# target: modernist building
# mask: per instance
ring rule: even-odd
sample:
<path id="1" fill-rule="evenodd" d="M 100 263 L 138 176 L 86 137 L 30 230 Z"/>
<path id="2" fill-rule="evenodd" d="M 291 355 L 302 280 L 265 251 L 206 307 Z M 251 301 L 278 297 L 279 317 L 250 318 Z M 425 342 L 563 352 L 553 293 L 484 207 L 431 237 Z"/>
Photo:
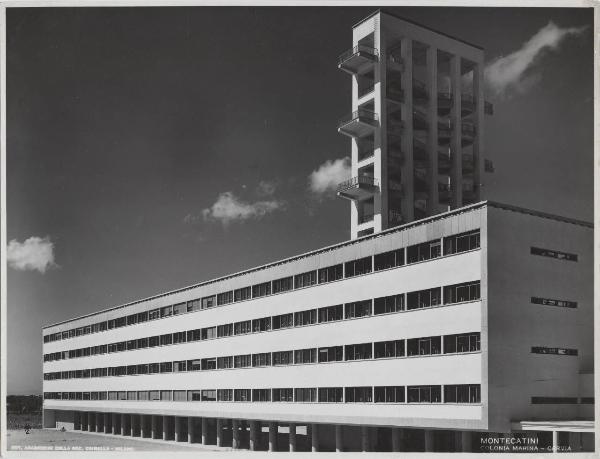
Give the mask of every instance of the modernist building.
<path id="1" fill-rule="evenodd" d="M 484 112 L 491 113 L 492 105 L 484 101 L 483 84 L 484 52 L 481 48 L 386 13 L 378 11 L 353 26 L 353 47 L 339 57 L 338 68 L 352 75 L 352 112 L 340 121 L 338 131 L 352 138 L 352 178 L 340 185 L 338 195 L 351 200 L 351 236 L 355 238 L 482 200 L 481 177 L 484 163 L 482 159 Z"/>
<path id="2" fill-rule="evenodd" d="M 388 450 L 479 451 L 481 431 L 497 434 L 533 429 L 541 444 L 551 442 L 553 429 L 555 443 L 589 450 L 594 435 L 576 433 L 591 428 L 583 419 L 593 420 L 593 232 L 591 224 L 489 202 L 481 202 L 374 234 L 203 283 L 53 325 L 44 328 L 44 426 L 254 449 L 332 451 Z"/>

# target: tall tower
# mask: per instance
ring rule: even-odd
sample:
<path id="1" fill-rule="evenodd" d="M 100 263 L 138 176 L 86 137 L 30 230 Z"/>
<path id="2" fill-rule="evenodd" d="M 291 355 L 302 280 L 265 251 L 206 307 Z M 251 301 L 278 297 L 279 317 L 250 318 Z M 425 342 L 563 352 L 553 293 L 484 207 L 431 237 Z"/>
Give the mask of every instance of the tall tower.
<path id="1" fill-rule="evenodd" d="M 491 104 L 485 103 L 483 91 L 484 49 L 378 10 L 353 27 L 353 47 L 339 57 L 338 67 L 352 76 L 352 112 L 338 123 L 338 132 L 351 138 L 352 177 L 338 186 L 338 196 L 351 200 L 351 235 L 352 239 L 482 200 L 481 180 L 483 168 L 483 114 L 492 112 Z"/>

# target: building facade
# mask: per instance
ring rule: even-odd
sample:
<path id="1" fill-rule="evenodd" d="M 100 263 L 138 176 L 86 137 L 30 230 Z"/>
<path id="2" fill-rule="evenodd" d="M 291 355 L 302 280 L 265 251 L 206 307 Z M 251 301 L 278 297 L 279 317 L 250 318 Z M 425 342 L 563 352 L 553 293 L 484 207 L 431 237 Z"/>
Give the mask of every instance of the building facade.
<path id="1" fill-rule="evenodd" d="M 352 177 L 339 185 L 338 196 L 351 200 L 351 237 L 355 238 L 482 200 L 484 113 L 492 113 L 492 106 L 484 100 L 483 76 L 484 50 L 479 47 L 378 10 L 353 27 L 353 47 L 339 57 L 338 67 L 352 76 L 352 112 L 338 123 L 338 132 L 351 138 Z"/>
<path id="2" fill-rule="evenodd" d="M 482 433 L 520 435 L 584 449 L 593 448 L 593 433 L 581 434 L 575 425 L 548 428 L 548 421 L 593 420 L 593 231 L 591 224 L 490 202 L 480 202 L 353 240 L 43 328 L 44 426 L 249 449 L 335 451 L 479 451 Z"/>

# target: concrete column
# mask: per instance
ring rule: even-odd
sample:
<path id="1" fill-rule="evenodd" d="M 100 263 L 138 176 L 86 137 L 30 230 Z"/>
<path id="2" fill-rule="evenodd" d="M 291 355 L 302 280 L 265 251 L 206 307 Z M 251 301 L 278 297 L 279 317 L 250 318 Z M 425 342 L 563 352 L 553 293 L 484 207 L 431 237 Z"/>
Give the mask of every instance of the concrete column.
<path id="1" fill-rule="evenodd" d="M 369 428 L 365 425 L 361 426 L 361 446 L 362 452 L 368 452 L 370 451 L 369 432 Z"/>
<path id="2" fill-rule="evenodd" d="M 232 448 L 235 449 L 239 449 L 240 447 L 240 424 L 238 420 L 234 419 L 232 421 Z"/>
<path id="3" fill-rule="evenodd" d="M 103 413 L 98 412 L 97 414 L 96 412 L 96 431 L 98 432 L 102 432 L 104 431 L 104 427 L 103 424 L 104 418 Z"/>
<path id="4" fill-rule="evenodd" d="M 208 443 L 208 419 L 204 417 L 203 416 L 201 423 L 202 433 L 201 431 L 202 439 L 202 445 L 207 445 Z"/>
<path id="5" fill-rule="evenodd" d="M 557 453 L 558 449 L 558 431 L 554 430 L 552 432 L 552 451 L 553 453 Z"/>
<path id="6" fill-rule="evenodd" d="M 462 101 L 461 78 L 461 57 L 458 55 L 452 55 L 450 62 L 450 75 L 452 87 L 452 91 L 453 103 L 451 111 L 452 133 L 451 143 L 452 159 L 452 170 L 451 174 L 452 180 L 452 208 L 462 207 L 463 203 L 462 194 L 462 124 L 461 105 Z"/>
<path id="7" fill-rule="evenodd" d="M 86 412 L 82 412 L 81 415 L 81 430 L 83 431 L 87 431 L 89 430 L 88 419 L 88 413 Z"/>
<path id="8" fill-rule="evenodd" d="M 425 430 L 424 432 L 424 436 L 425 452 L 432 452 L 435 450 L 434 447 L 434 431 L 432 430 Z"/>
<path id="9" fill-rule="evenodd" d="M 134 429 L 133 425 L 134 423 L 134 419 L 135 415 L 133 414 L 127 414 L 126 416 L 127 422 L 128 422 L 126 431 L 128 435 L 133 437 L 134 435 Z"/>
<path id="10" fill-rule="evenodd" d="M 158 417 L 155 415 L 151 415 L 151 438 L 153 439 L 157 439 L 158 437 L 158 431 L 157 433 L 158 427 Z"/>
<path id="11" fill-rule="evenodd" d="M 126 434 L 127 436 L 126 424 L 127 420 L 126 415 L 127 414 L 123 413 L 121 415 L 121 435 L 125 436 Z"/>
<path id="12" fill-rule="evenodd" d="M 312 452 L 318 452 L 319 450 L 319 439 L 318 428 L 318 424 L 311 424 L 311 438 L 312 446 L 311 448 Z"/>
<path id="13" fill-rule="evenodd" d="M 270 422 L 269 425 L 269 452 L 273 452 L 277 450 L 277 442 L 278 424 L 274 422 Z"/>
<path id="14" fill-rule="evenodd" d="M 438 122 L 438 97 L 437 76 L 438 72 L 437 65 L 437 56 L 438 52 L 437 48 L 433 46 L 429 46 L 427 50 L 426 61 L 427 59 L 427 89 L 429 94 L 428 121 L 429 128 L 428 132 L 427 151 L 429 158 L 429 194 L 427 202 L 427 209 L 430 215 L 438 212 L 439 203 L 438 176 L 438 132 L 437 128 Z"/>
<path id="15" fill-rule="evenodd" d="M 104 433 L 111 433 L 111 417 L 110 413 L 104 413 L 104 418 L 103 422 L 104 426 Z"/>
<path id="16" fill-rule="evenodd" d="M 402 74 L 402 78 L 401 85 L 404 91 L 404 103 L 402 107 L 402 119 L 404 123 L 402 141 L 402 151 L 404 155 L 404 166 L 401 173 L 401 181 L 403 185 L 404 196 L 401 202 L 402 206 L 402 216 L 409 221 L 414 220 L 414 176 L 413 135 L 413 72 L 412 39 L 404 37 L 401 40 L 401 55 L 403 62 L 404 70 Z"/>
<path id="17" fill-rule="evenodd" d="M 174 418 L 174 441 L 177 442 L 181 441 L 181 423 L 182 419 L 180 417 L 176 416 Z"/>
<path id="18" fill-rule="evenodd" d="M 289 451 L 291 452 L 295 452 L 296 450 L 296 425 L 290 422 L 289 427 Z"/>
<path id="19" fill-rule="evenodd" d="M 140 415 L 140 438 L 145 438 L 146 434 L 147 436 L 146 423 L 146 416 L 144 415 Z"/>
<path id="20" fill-rule="evenodd" d="M 395 452 L 400 452 L 401 450 L 401 437 L 400 439 L 401 433 L 401 429 L 393 427 L 391 432 L 392 440 L 392 451 Z"/>
<path id="21" fill-rule="evenodd" d="M 258 448 L 258 428 L 257 421 L 250 421 L 250 436 L 249 447 L 251 451 L 256 451 Z"/>
<path id="22" fill-rule="evenodd" d="M 216 446 L 219 447 L 223 446 L 223 419 L 217 417 L 216 422 Z"/>
<path id="23" fill-rule="evenodd" d="M 188 416 L 188 443 L 192 443 L 195 442 L 194 429 L 195 425 L 194 418 L 190 416 L 189 418 Z"/>
<path id="24" fill-rule="evenodd" d="M 343 426 L 341 425 L 335 425 L 335 444 L 336 452 L 342 452 L 343 450 Z"/>
<path id="25" fill-rule="evenodd" d="M 170 416 L 163 416 L 163 429 L 162 436 L 163 440 L 168 440 L 170 436 L 169 434 L 170 426 Z"/>

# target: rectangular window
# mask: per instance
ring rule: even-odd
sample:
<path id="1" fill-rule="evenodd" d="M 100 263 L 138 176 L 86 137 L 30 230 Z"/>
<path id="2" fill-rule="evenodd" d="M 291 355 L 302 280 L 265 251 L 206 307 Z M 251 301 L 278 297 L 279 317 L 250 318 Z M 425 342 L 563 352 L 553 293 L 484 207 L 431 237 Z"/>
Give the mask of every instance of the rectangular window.
<path id="1" fill-rule="evenodd" d="M 368 403 L 372 402 L 372 387 L 345 387 L 345 403 Z"/>
<path id="2" fill-rule="evenodd" d="M 206 309 L 214 307 L 216 304 L 220 305 L 230 303 L 232 302 L 233 293 L 231 291 L 229 292 L 223 293 L 216 296 L 214 295 L 202 298 L 201 301 L 201 309 Z"/>
<path id="3" fill-rule="evenodd" d="M 317 362 L 317 348 L 311 348 L 309 349 L 294 350 L 294 364 L 309 364 Z"/>
<path id="4" fill-rule="evenodd" d="M 531 247 L 531 254 L 541 256 L 549 257 L 561 260 L 573 261 L 578 262 L 578 255 L 570 253 L 552 250 L 535 247 Z"/>
<path id="5" fill-rule="evenodd" d="M 271 400 L 271 389 L 253 389 L 252 392 L 252 401 L 255 402 L 270 402 Z"/>
<path id="6" fill-rule="evenodd" d="M 404 340 L 397 340 L 393 341 L 389 341 L 379 342 L 374 343 L 374 355 L 375 359 L 382 358 L 388 358 L 403 357 L 405 354 L 405 344 Z"/>
<path id="7" fill-rule="evenodd" d="M 321 403 L 343 403 L 343 387 L 318 387 L 318 401 Z"/>
<path id="8" fill-rule="evenodd" d="M 160 364 L 158 363 L 149 363 L 148 366 L 149 374 L 155 374 L 160 372 Z"/>
<path id="9" fill-rule="evenodd" d="M 228 304 L 233 302 L 233 291 L 229 291 L 223 293 L 217 294 L 217 305 L 223 305 Z M 203 299 L 203 307 L 204 305 L 204 297 Z"/>
<path id="10" fill-rule="evenodd" d="M 441 256 L 441 243 L 440 238 L 432 241 L 410 246 L 407 249 L 407 263 L 412 263 L 429 260 L 430 259 L 436 258 Z"/>
<path id="11" fill-rule="evenodd" d="M 343 320 L 343 310 L 344 308 L 342 304 L 338 305 L 320 308 L 318 310 L 318 320 L 320 324 L 326 322 Z"/>
<path id="12" fill-rule="evenodd" d="M 201 338 L 202 340 L 206 340 L 216 338 L 216 327 L 211 327 L 201 328 Z"/>
<path id="13" fill-rule="evenodd" d="M 199 329 L 195 329 L 193 330 L 188 330 L 186 334 L 187 334 L 187 342 L 198 341 L 201 339 L 201 330 Z"/>
<path id="14" fill-rule="evenodd" d="M 437 385 L 433 386 L 407 386 L 407 395 L 408 403 L 441 403 L 441 386 Z"/>
<path id="15" fill-rule="evenodd" d="M 395 250 L 375 255 L 374 258 L 374 270 L 377 271 L 388 269 L 404 265 L 404 248 Z"/>
<path id="16" fill-rule="evenodd" d="M 148 312 L 149 320 L 155 320 L 160 318 L 160 309 L 155 309 Z"/>
<path id="17" fill-rule="evenodd" d="M 220 369 L 226 369 L 233 368 L 233 357 L 231 356 L 225 356 L 223 357 L 218 357 L 217 360 L 217 368 Z"/>
<path id="18" fill-rule="evenodd" d="M 232 336 L 233 334 L 233 324 L 225 324 L 223 325 L 217 326 L 217 336 L 220 337 Z"/>
<path id="19" fill-rule="evenodd" d="M 460 385 L 444 385 L 444 403 L 480 403 L 481 399 L 480 394 L 480 384 L 462 384 Z"/>
<path id="20" fill-rule="evenodd" d="M 272 362 L 273 366 L 289 365 L 293 364 L 293 351 L 280 351 L 278 352 L 272 352 Z"/>
<path id="21" fill-rule="evenodd" d="M 382 314 L 391 313 L 402 311 L 405 309 L 404 294 L 398 294 L 400 295 L 395 295 L 384 297 L 375 298 L 374 303 L 374 315 Z"/>
<path id="22" fill-rule="evenodd" d="M 541 354 L 565 355 L 572 356 L 578 356 L 578 350 L 576 349 L 559 348 L 549 347 L 532 347 L 531 350 L 532 353 Z"/>
<path id="23" fill-rule="evenodd" d="M 428 337 L 408 339 L 407 342 L 407 356 L 428 355 L 435 355 L 441 353 L 441 336 L 434 336 L 432 337 Z"/>
<path id="24" fill-rule="evenodd" d="M 149 340 L 146 336 L 145 338 L 139 338 L 137 341 L 137 348 L 140 349 L 146 348 L 149 347 Z"/>
<path id="25" fill-rule="evenodd" d="M 291 276 L 287 277 L 275 280 L 272 282 L 273 292 L 274 293 L 279 293 L 291 290 L 293 289 L 293 278 L 294 277 Z"/>
<path id="26" fill-rule="evenodd" d="M 318 349 L 318 359 L 319 363 L 331 362 L 338 361 L 343 361 L 343 346 L 333 346 L 331 347 L 322 347 Z"/>
<path id="27" fill-rule="evenodd" d="M 234 356 L 234 367 L 237 368 L 241 368 L 250 367 L 251 365 L 251 354 L 246 354 L 244 355 L 238 355 Z"/>
<path id="28" fill-rule="evenodd" d="M 137 394 L 137 400 L 149 400 L 149 391 L 138 391 Z"/>
<path id="29" fill-rule="evenodd" d="M 272 388 L 272 402 L 294 402 L 293 395 L 293 388 Z"/>
<path id="30" fill-rule="evenodd" d="M 108 394 L 108 400 L 118 400 L 118 393 L 115 391 L 109 391 Z"/>
<path id="31" fill-rule="evenodd" d="M 338 280 L 343 279 L 343 264 L 340 264 L 328 267 L 319 269 L 318 272 L 319 284 L 324 283 L 330 282 Z"/>
<path id="32" fill-rule="evenodd" d="M 134 314 L 127 316 L 126 321 L 127 319 L 127 325 L 132 325 L 137 323 L 137 314 Z"/>
<path id="33" fill-rule="evenodd" d="M 449 304 L 479 300 L 480 298 L 480 281 L 476 281 L 446 286 L 444 288 L 444 303 Z"/>
<path id="34" fill-rule="evenodd" d="M 252 355 L 252 366 L 255 367 L 270 366 L 271 364 L 271 354 L 272 353 L 268 352 L 267 353 L 263 353 L 255 354 Z"/>
<path id="35" fill-rule="evenodd" d="M 372 343 L 362 343 L 360 344 L 345 345 L 345 360 L 355 360 L 372 359 Z"/>
<path id="36" fill-rule="evenodd" d="M 172 335 L 173 334 L 169 333 L 160 336 L 160 345 L 168 345 L 172 344 Z"/>
<path id="37" fill-rule="evenodd" d="M 405 403 L 405 386 L 375 386 L 374 389 L 374 399 L 375 403 Z"/>
<path id="38" fill-rule="evenodd" d="M 127 368 L 127 375 L 136 375 L 137 373 L 137 365 L 133 364 L 135 365 L 128 365 Z"/>
<path id="39" fill-rule="evenodd" d="M 126 346 L 127 350 L 133 350 L 137 349 L 137 340 L 134 339 L 134 340 L 127 341 L 127 345 Z"/>
<path id="40" fill-rule="evenodd" d="M 317 271 L 316 270 L 304 273 L 295 276 L 294 279 L 295 289 L 311 286 L 317 284 Z"/>
<path id="41" fill-rule="evenodd" d="M 173 315 L 178 315 L 187 312 L 187 307 L 186 303 L 178 303 L 180 304 L 173 305 Z"/>
<path id="42" fill-rule="evenodd" d="M 187 371 L 197 371 L 201 370 L 201 360 L 199 359 L 195 359 L 193 360 L 187 360 Z"/>
<path id="43" fill-rule="evenodd" d="M 351 261 L 345 263 L 345 277 L 347 278 L 370 273 L 372 270 L 372 257 L 367 257 L 360 259 Z"/>
<path id="44" fill-rule="evenodd" d="M 251 333 L 251 323 L 250 319 L 245 321 L 237 322 L 234 325 L 234 334 L 237 335 Z"/>
<path id="45" fill-rule="evenodd" d="M 366 317 L 371 315 L 372 307 L 372 299 L 345 304 L 345 319 L 349 319 L 356 318 Z"/>
<path id="46" fill-rule="evenodd" d="M 216 390 L 201 390 L 201 401 L 216 401 Z"/>
<path id="47" fill-rule="evenodd" d="M 294 388 L 294 398 L 295 402 L 317 402 L 317 388 Z"/>
<path id="48" fill-rule="evenodd" d="M 187 391 L 185 390 L 173 390 L 173 401 L 186 401 L 187 399 Z"/>
<path id="49" fill-rule="evenodd" d="M 252 320 L 252 330 L 254 333 L 268 331 L 271 329 L 271 317 L 267 317 L 263 318 L 257 319 Z"/>
<path id="50" fill-rule="evenodd" d="M 161 362 L 160 365 L 160 373 L 169 373 L 173 371 L 173 366 L 172 362 Z"/>
<path id="51" fill-rule="evenodd" d="M 234 301 L 236 302 L 243 301 L 247 300 L 251 298 L 251 287 L 249 286 L 247 287 L 246 287 L 234 290 Z"/>
<path id="52" fill-rule="evenodd" d="M 138 323 L 142 323 L 148 321 L 149 315 L 148 311 L 145 311 L 138 313 L 137 321 Z"/>
<path id="53" fill-rule="evenodd" d="M 595 397 L 581 397 L 580 400 L 580 404 L 593 404 L 595 403 L 594 398 Z"/>
<path id="54" fill-rule="evenodd" d="M 188 301 L 186 305 L 186 311 L 189 312 L 195 312 L 200 310 L 201 308 L 201 301 L 200 299 L 196 299 L 194 300 Z"/>
<path id="55" fill-rule="evenodd" d="M 115 319 L 115 328 L 119 328 L 125 326 L 126 326 L 126 317 L 120 317 Z M 83 332 L 86 334 L 91 332 L 91 328 L 90 327 L 86 327 L 86 330 Z"/>
<path id="56" fill-rule="evenodd" d="M 273 330 L 275 330 L 285 328 L 293 327 L 293 314 L 291 313 L 287 313 L 289 314 L 284 314 L 272 317 L 272 322 Z"/>
<path id="57" fill-rule="evenodd" d="M 311 325 L 317 323 L 317 309 L 310 309 L 312 310 L 303 311 L 294 313 L 294 324 L 297 328 L 299 326 Z"/>
<path id="58" fill-rule="evenodd" d="M 412 310 L 422 308 L 426 308 L 442 304 L 441 303 L 441 288 L 437 288 L 429 289 L 419 291 L 411 292 L 407 293 L 407 310 Z"/>
<path id="59" fill-rule="evenodd" d="M 199 390 L 188 390 L 187 393 L 188 397 L 188 401 L 201 401 L 201 395 Z"/>
<path id="60" fill-rule="evenodd" d="M 186 333 L 184 332 L 175 332 L 174 334 L 173 332 L 173 336 L 172 340 L 174 344 L 185 343 L 186 341 Z"/>
<path id="61" fill-rule="evenodd" d="M 536 297 L 531 297 L 531 303 L 535 304 L 552 306 L 570 308 L 577 308 L 577 302 L 562 300 L 544 298 Z"/>
<path id="62" fill-rule="evenodd" d="M 233 401 L 233 390 L 231 389 L 218 389 L 217 392 L 217 400 L 220 401 L 230 402 Z"/>
<path id="63" fill-rule="evenodd" d="M 149 391 L 149 397 L 151 401 L 155 401 L 160 400 L 160 391 L 155 390 L 153 391 Z"/>
<path id="64" fill-rule="evenodd" d="M 444 336 L 444 353 L 447 354 L 451 353 L 472 352 L 480 351 L 480 332 L 450 335 Z"/>
<path id="65" fill-rule="evenodd" d="M 203 358 L 205 359 L 201 359 L 201 366 L 202 370 L 212 370 L 216 369 L 216 358 Z"/>
<path id="66" fill-rule="evenodd" d="M 477 230 L 450 236 L 444 238 L 444 255 L 447 255 L 464 252 L 477 249 L 480 247 L 480 231 L 478 228 Z"/>
<path id="67" fill-rule="evenodd" d="M 271 294 L 271 282 L 267 282 L 263 283 L 252 286 L 252 298 L 256 298 L 266 296 Z"/>
<path id="68" fill-rule="evenodd" d="M 160 317 L 163 318 L 169 317 L 172 316 L 173 312 L 173 307 L 171 306 L 167 306 L 162 308 L 161 307 Z"/>
<path id="69" fill-rule="evenodd" d="M 249 389 L 234 389 L 234 401 L 239 402 L 250 402 L 251 400 L 251 390 Z"/>
<path id="70" fill-rule="evenodd" d="M 182 361 L 177 361 L 173 362 L 173 371 L 176 372 L 185 372 L 186 370 L 186 361 L 184 360 Z"/>
<path id="71" fill-rule="evenodd" d="M 531 403 L 534 404 L 577 404 L 577 397 L 531 397 Z"/>

